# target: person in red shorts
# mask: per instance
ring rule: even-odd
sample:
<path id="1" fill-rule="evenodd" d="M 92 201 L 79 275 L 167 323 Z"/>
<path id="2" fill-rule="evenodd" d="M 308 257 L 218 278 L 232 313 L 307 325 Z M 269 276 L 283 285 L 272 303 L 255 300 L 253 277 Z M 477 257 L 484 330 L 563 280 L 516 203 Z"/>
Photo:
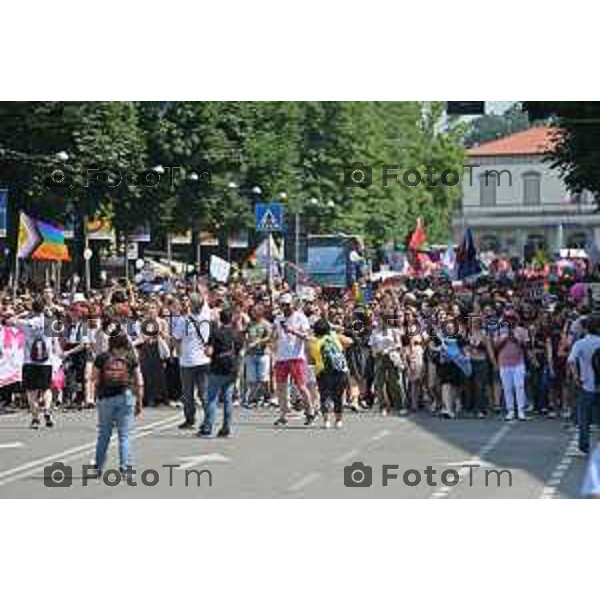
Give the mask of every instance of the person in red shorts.
<path id="1" fill-rule="evenodd" d="M 280 411 L 280 415 L 274 426 L 284 426 L 288 424 L 289 400 L 288 387 L 290 378 L 301 395 L 305 408 L 305 425 L 311 425 L 315 419 L 315 412 L 310 399 L 310 394 L 306 384 L 307 374 L 306 342 L 310 331 L 310 324 L 303 312 L 295 309 L 291 295 L 286 293 L 279 298 L 281 314 L 276 318 L 273 333 L 273 339 L 275 347 L 275 374 L 276 388 Z"/>

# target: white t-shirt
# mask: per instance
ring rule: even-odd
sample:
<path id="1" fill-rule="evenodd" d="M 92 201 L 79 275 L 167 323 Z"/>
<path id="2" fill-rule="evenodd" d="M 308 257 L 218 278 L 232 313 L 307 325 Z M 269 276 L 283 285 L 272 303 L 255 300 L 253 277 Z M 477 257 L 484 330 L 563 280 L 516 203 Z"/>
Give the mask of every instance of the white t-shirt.
<path id="1" fill-rule="evenodd" d="M 369 343 L 370 346 L 376 354 L 382 354 L 394 347 L 398 346 L 400 337 L 398 329 L 388 328 L 385 332 L 382 330 L 376 330 L 371 336 Z"/>
<path id="2" fill-rule="evenodd" d="M 310 324 L 305 314 L 300 311 L 296 311 L 289 317 L 280 316 L 275 319 L 276 337 L 275 362 L 280 361 L 298 359 L 306 359 L 305 340 L 291 333 L 286 332 L 283 326 L 284 322 L 290 328 L 308 335 L 310 328 Z"/>
<path id="3" fill-rule="evenodd" d="M 210 364 L 210 357 L 205 354 L 205 347 L 209 341 L 211 328 L 210 324 L 211 318 L 211 313 L 209 308 L 205 306 L 200 314 L 185 316 L 181 316 L 174 319 L 173 324 L 173 337 L 181 342 L 180 357 L 179 364 L 183 367 L 190 367 Z M 192 321 L 195 321 L 196 327 Z"/>

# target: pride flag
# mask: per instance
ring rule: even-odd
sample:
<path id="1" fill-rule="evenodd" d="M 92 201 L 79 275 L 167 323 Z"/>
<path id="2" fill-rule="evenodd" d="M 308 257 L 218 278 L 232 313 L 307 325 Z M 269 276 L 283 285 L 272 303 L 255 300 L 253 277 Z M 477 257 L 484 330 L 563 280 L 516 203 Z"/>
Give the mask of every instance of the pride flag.
<path id="1" fill-rule="evenodd" d="M 37 221 L 37 228 L 42 237 L 42 242 L 32 254 L 32 259 L 37 260 L 70 261 L 70 257 L 68 249 L 65 243 L 64 234 L 64 229 L 42 221 Z"/>
<path id="2" fill-rule="evenodd" d="M 46 260 L 61 261 L 71 261 L 68 249 L 65 243 L 64 229 L 46 222 L 35 220 L 24 213 L 20 213 L 20 220 L 17 254 L 20 259 Z"/>

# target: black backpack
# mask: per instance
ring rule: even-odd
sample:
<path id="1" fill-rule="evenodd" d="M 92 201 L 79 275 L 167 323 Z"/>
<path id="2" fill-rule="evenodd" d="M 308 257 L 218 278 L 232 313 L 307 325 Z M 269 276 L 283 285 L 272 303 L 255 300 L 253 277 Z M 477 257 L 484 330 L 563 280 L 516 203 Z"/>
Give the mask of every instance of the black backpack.
<path id="1" fill-rule="evenodd" d="M 48 348 L 43 336 L 39 335 L 34 338 L 31 346 L 30 353 L 30 360 L 35 363 L 45 363 L 48 359 Z"/>

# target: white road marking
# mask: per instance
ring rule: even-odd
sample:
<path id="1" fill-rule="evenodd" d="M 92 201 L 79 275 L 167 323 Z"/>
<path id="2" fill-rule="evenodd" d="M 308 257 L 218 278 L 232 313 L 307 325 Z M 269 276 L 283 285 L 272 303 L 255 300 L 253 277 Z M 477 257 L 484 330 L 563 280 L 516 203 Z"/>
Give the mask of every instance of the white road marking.
<path id="1" fill-rule="evenodd" d="M 22 442 L 18 441 L 16 442 L 0 444 L 0 449 L 20 448 L 25 446 Z"/>
<path id="2" fill-rule="evenodd" d="M 334 464 L 344 464 L 351 460 L 357 456 L 359 455 L 359 450 L 360 449 L 356 448 L 347 452 L 335 459 L 333 461 Z"/>
<path id="3" fill-rule="evenodd" d="M 391 432 L 389 430 L 385 429 L 376 434 L 370 438 L 369 442 L 376 442 L 381 440 L 388 436 Z"/>
<path id="4" fill-rule="evenodd" d="M 575 454 L 578 449 L 578 439 L 577 432 L 575 432 L 565 450 L 564 454 L 546 482 L 544 487 L 540 496 L 541 499 L 555 499 L 558 495 L 558 488 L 562 482 L 563 478 L 572 465 L 575 458 Z"/>
<path id="5" fill-rule="evenodd" d="M 459 464 L 464 466 L 457 470 L 459 478 L 457 484 L 452 486 L 442 486 L 436 489 L 429 497 L 431 499 L 447 499 L 452 491 L 461 484 L 467 474 L 473 470 L 470 468 L 476 464 L 480 464 L 485 455 L 491 452 L 504 436 L 508 433 L 514 422 L 507 422 L 500 428 L 480 450 L 478 454 L 473 455 Z"/>
<path id="6" fill-rule="evenodd" d="M 63 459 L 79 456 L 84 456 L 94 451 L 95 447 L 95 440 L 94 442 L 74 447 L 55 454 L 37 459 L 0 473 L 0 487 L 12 482 L 22 479 L 35 473 L 52 462 Z M 135 429 L 131 434 L 130 439 L 140 439 L 160 430 L 169 428 L 181 417 L 177 415 Z"/>
<path id="7" fill-rule="evenodd" d="M 295 492 L 299 491 L 313 482 L 320 478 L 320 473 L 316 472 L 311 472 L 304 477 L 300 479 L 293 484 L 288 488 L 288 491 Z"/>
<path id="8" fill-rule="evenodd" d="M 177 457 L 177 461 L 185 461 L 176 468 L 182 470 L 191 468 L 197 465 L 209 463 L 224 463 L 232 461 L 227 457 L 217 453 L 210 453 L 201 455 L 191 456 Z"/>

